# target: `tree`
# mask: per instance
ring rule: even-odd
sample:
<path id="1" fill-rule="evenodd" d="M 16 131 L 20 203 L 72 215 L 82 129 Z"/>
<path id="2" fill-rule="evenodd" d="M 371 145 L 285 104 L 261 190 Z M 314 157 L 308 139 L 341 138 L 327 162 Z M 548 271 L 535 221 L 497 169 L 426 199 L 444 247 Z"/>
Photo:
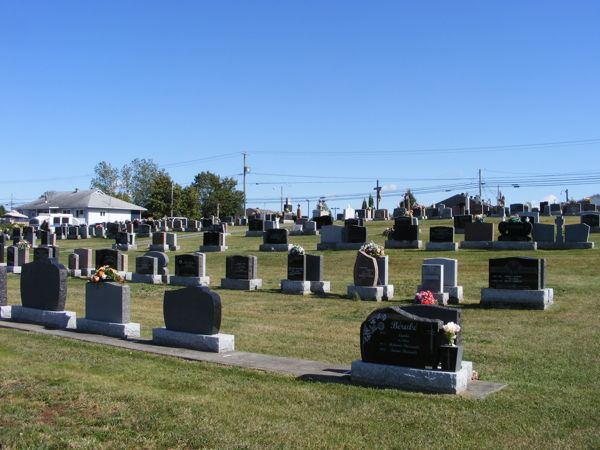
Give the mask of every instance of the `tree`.
<path id="1" fill-rule="evenodd" d="M 218 175 L 208 172 L 197 173 L 191 186 L 197 190 L 200 204 L 200 211 L 203 217 L 207 217 L 213 215 L 217 215 L 217 211 L 221 215 L 234 215 L 243 209 L 244 197 L 244 193 L 236 189 L 237 183 L 235 179 L 227 177 L 221 179 Z"/>
<path id="2" fill-rule="evenodd" d="M 372 195 L 370 194 L 369 193 L 368 204 L 369 209 L 373 209 L 374 207 L 374 200 Z"/>
<path id="3" fill-rule="evenodd" d="M 118 193 L 120 181 L 120 174 L 118 169 L 112 166 L 107 161 L 100 161 L 94 168 L 94 172 L 95 174 L 90 183 L 90 188 L 100 189 L 105 193 L 109 195 L 114 195 Z"/>
<path id="4" fill-rule="evenodd" d="M 6 210 L 3 205 L 0 205 L 0 216 L 4 216 L 2 215 L 6 214 Z"/>
<path id="5" fill-rule="evenodd" d="M 405 194 L 404 197 L 404 205 L 406 208 L 410 208 L 415 205 L 417 204 L 416 198 L 414 196 L 410 189 L 408 189 Z"/>
<path id="6" fill-rule="evenodd" d="M 368 206 L 366 199 L 363 199 L 363 200 L 362 204 L 361 209 L 365 210 L 369 207 Z"/>
<path id="7" fill-rule="evenodd" d="M 174 194 L 176 190 L 180 193 L 181 187 L 178 185 L 173 185 L 173 182 L 170 176 L 165 172 L 161 172 L 151 180 L 148 191 L 146 203 L 143 206 L 148 209 L 148 214 L 154 217 L 163 217 L 171 215 L 171 191 L 172 185 Z"/>
<path id="8" fill-rule="evenodd" d="M 159 169 L 158 165 L 150 159 L 143 159 L 135 158 L 128 164 L 124 166 L 121 172 L 121 183 L 123 192 L 127 193 L 132 202 L 137 205 L 144 205 L 148 202 L 149 194 L 149 188 L 160 174 L 167 174 L 164 170 Z"/>
<path id="9" fill-rule="evenodd" d="M 180 196 L 178 197 L 177 206 L 179 215 L 184 216 L 191 219 L 198 219 L 201 217 L 200 208 L 200 201 L 198 191 L 192 186 L 187 186 L 181 190 Z"/>

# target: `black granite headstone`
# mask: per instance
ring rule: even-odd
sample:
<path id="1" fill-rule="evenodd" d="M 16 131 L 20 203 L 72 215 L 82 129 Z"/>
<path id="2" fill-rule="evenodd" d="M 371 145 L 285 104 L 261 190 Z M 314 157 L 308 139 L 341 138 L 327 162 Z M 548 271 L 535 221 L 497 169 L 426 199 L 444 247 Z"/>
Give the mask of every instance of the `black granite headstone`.
<path id="1" fill-rule="evenodd" d="M 200 261 L 201 257 L 199 255 L 189 254 L 184 254 L 180 255 L 175 255 L 175 275 L 185 277 L 200 277 L 201 275 Z"/>
<path id="2" fill-rule="evenodd" d="M 158 275 L 158 259 L 154 257 L 148 256 L 140 256 L 136 258 L 136 273 L 142 275 Z"/>
<path id="3" fill-rule="evenodd" d="M 33 259 L 34 261 L 42 258 L 47 258 L 54 257 L 52 249 L 48 247 L 41 247 L 41 246 L 33 249 Z"/>
<path id="4" fill-rule="evenodd" d="M 454 242 L 454 227 L 435 226 L 430 228 L 430 239 L 429 237 L 430 242 Z"/>
<path id="5" fill-rule="evenodd" d="M 509 257 L 505 258 L 497 258 L 489 260 L 489 287 L 496 289 L 525 290 L 538 290 L 544 288 L 544 280 L 545 260 L 541 258 L 515 257 Z"/>
<path id="6" fill-rule="evenodd" d="M 498 239 L 500 241 L 531 241 L 531 233 L 533 229 L 533 226 L 531 222 L 499 222 L 498 229 L 501 234 Z"/>
<path id="7" fill-rule="evenodd" d="M 329 225 L 333 225 L 333 219 L 331 215 L 327 215 L 323 216 L 315 217 L 312 220 L 315 222 L 318 230 L 325 226 Z"/>
<path id="8" fill-rule="evenodd" d="M 5 252 L 4 248 L 4 244 L 0 244 L 0 263 L 4 263 L 5 259 L 5 255 L 4 257 Z"/>
<path id="9" fill-rule="evenodd" d="M 355 262 L 353 274 L 354 274 L 354 284 L 358 286 L 376 286 L 377 284 L 379 275 L 377 262 L 375 258 L 368 255 L 362 251 L 359 251 Z"/>
<path id="10" fill-rule="evenodd" d="M 324 275 L 324 257 L 320 255 L 306 255 L 306 281 L 323 281 Z"/>
<path id="11" fill-rule="evenodd" d="M 203 245 L 206 246 L 218 246 L 222 245 L 222 233 L 210 231 L 211 232 L 204 232 L 203 235 Z"/>
<path id="12" fill-rule="evenodd" d="M 264 232 L 264 244 L 288 244 L 288 229 L 269 229 Z"/>
<path id="13" fill-rule="evenodd" d="M 165 326 L 168 330 L 198 334 L 209 335 L 219 334 L 221 322 L 221 300 L 219 295 L 207 287 L 188 287 L 178 290 L 166 291 L 164 294 L 163 309 Z"/>
<path id="14" fill-rule="evenodd" d="M 355 225 L 349 225 L 344 227 L 345 237 L 345 241 L 349 243 L 362 243 L 366 242 L 367 238 L 367 228 L 363 226 Z"/>
<path id="15" fill-rule="evenodd" d="M 118 271 L 122 271 L 123 269 L 121 265 L 120 251 L 111 249 L 97 249 L 95 253 L 96 269 L 103 266 L 107 265 L 114 269 Z"/>
<path id="16" fill-rule="evenodd" d="M 449 322 L 453 322 L 461 326 L 461 331 L 456 334 L 456 344 L 460 346 L 461 342 L 462 325 L 461 320 L 461 309 L 455 308 L 451 308 L 435 305 L 411 304 L 413 305 L 402 306 L 401 309 L 411 314 L 429 319 L 436 319 L 440 320 L 445 324 Z"/>
<path id="17" fill-rule="evenodd" d="M 359 226 L 365 226 L 365 221 L 364 219 L 354 218 L 349 218 L 351 219 L 346 219 L 344 222 L 344 226 L 348 226 L 352 225 Z"/>
<path id="18" fill-rule="evenodd" d="M 128 245 L 129 242 L 128 237 L 128 233 L 124 232 L 119 232 L 116 234 L 115 241 L 117 245 Z"/>
<path id="19" fill-rule="evenodd" d="M 436 368 L 438 360 L 439 345 L 442 341 L 443 333 L 441 320 L 424 318 L 409 313 L 398 307 L 389 307 L 376 310 L 370 314 L 362 324 L 360 332 L 361 356 L 363 361 L 374 363 L 395 365 L 419 368 Z"/>
<path id="20" fill-rule="evenodd" d="M 473 221 L 473 216 L 471 215 L 458 215 L 453 217 L 454 225 L 455 229 L 457 229 L 464 230 L 465 226 L 465 224 L 474 222 Z"/>
<path id="21" fill-rule="evenodd" d="M 403 225 L 395 225 L 391 238 L 398 241 L 414 241 L 418 240 L 418 225 L 410 225 L 407 224 Z"/>
<path id="22" fill-rule="evenodd" d="M 248 227 L 249 231 L 264 231 L 264 221 L 259 219 L 250 219 L 248 222 Z"/>
<path id="23" fill-rule="evenodd" d="M 305 281 L 307 273 L 306 266 L 306 255 L 298 255 L 288 254 L 288 260 L 287 279 L 290 280 L 301 281 Z"/>
<path id="24" fill-rule="evenodd" d="M 593 227 L 600 227 L 600 215 L 596 214 L 586 214 L 581 216 L 581 223 L 587 224 L 588 226 Z"/>
<path id="25" fill-rule="evenodd" d="M 253 279 L 257 278 L 257 260 L 256 256 L 248 256 L 235 255 L 226 257 L 226 278 L 233 279 Z"/>
<path id="26" fill-rule="evenodd" d="M 32 308 L 53 311 L 64 311 L 67 293 L 67 270 L 54 259 L 50 258 L 42 258 L 22 266 L 20 282 L 22 306 Z"/>

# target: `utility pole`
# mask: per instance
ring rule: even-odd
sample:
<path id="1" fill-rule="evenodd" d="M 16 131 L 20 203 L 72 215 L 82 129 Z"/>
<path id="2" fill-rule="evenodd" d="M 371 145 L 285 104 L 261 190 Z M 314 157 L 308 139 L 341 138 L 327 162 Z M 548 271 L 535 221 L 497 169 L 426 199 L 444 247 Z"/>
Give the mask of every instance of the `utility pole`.
<path id="1" fill-rule="evenodd" d="M 280 186 L 280 197 L 281 209 L 282 215 L 284 210 L 283 203 L 283 186 Z"/>
<path id="2" fill-rule="evenodd" d="M 379 204 L 381 197 L 381 191 L 382 187 L 379 186 L 379 180 L 377 179 L 376 187 L 374 189 L 376 192 L 376 209 L 379 209 Z"/>
<path id="3" fill-rule="evenodd" d="M 249 171 L 249 167 L 246 164 L 246 152 L 243 152 L 243 183 L 244 203 L 244 210 L 242 214 L 244 218 L 246 214 L 247 205 L 246 196 L 246 175 Z"/>
<path id="4" fill-rule="evenodd" d="M 173 217 L 173 212 L 174 194 L 174 181 L 172 181 L 171 188 L 171 205 L 170 216 Z"/>
<path id="5" fill-rule="evenodd" d="M 482 203 L 482 169 L 479 169 L 479 198 L 481 205 Z"/>
<path id="6" fill-rule="evenodd" d="M 568 204 L 569 200 L 569 197 L 568 192 L 569 192 L 567 188 L 565 191 L 566 195 L 566 201 Z"/>
<path id="7" fill-rule="evenodd" d="M 307 217 L 311 218 L 310 205 L 310 200 L 308 199 L 306 199 L 307 203 Z"/>
<path id="8" fill-rule="evenodd" d="M 11 212 L 13 209 L 13 195 L 11 192 L 10 208 Z"/>

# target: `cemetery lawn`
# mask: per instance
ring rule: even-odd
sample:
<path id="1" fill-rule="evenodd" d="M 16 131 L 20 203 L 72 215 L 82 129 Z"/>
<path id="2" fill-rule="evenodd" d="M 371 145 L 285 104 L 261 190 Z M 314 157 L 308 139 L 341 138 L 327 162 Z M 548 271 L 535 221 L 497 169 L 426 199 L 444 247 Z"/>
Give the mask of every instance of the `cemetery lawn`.
<path id="1" fill-rule="evenodd" d="M 45 335 L 0 328 L 0 447 L 5 448 L 449 448 L 600 448 L 600 250 L 600 235 L 591 235 L 597 248 L 592 250 L 509 252 L 474 250 L 447 252 L 388 250 L 391 282 L 395 287 L 395 299 L 387 303 L 361 302 L 345 298 L 346 286 L 351 283 L 355 251 L 315 252 L 318 237 L 290 237 L 290 242 L 302 245 L 308 253 L 325 255 L 325 279 L 332 282 L 332 294 L 322 297 L 282 295 L 277 288 L 286 274 L 286 253 L 258 253 L 260 238 L 243 238 L 243 231 L 233 228 L 233 234 L 227 237 L 228 252 L 207 254 L 207 274 L 223 302 L 222 332 L 235 335 L 236 350 L 345 364 L 360 358 L 358 328 L 368 313 L 381 306 L 409 304 L 419 280 L 422 259 L 437 256 L 459 259 L 459 284 L 464 287 L 463 340 L 466 360 L 472 361 L 482 380 L 508 384 L 505 389 L 482 400 L 460 396 L 438 395 L 360 387 L 347 384 L 302 381 L 288 376 L 136 352 Z M 546 257 L 546 286 L 554 288 L 555 304 L 546 311 L 480 309 L 479 290 L 487 285 L 488 258 L 505 256 Z M 217 289 L 225 270 L 225 255 L 256 254 L 264 290 L 250 293 Z M 132 321 L 141 323 L 143 338 L 150 338 L 152 328 L 163 326 L 162 295 L 166 287 L 131 283 Z M 84 317 L 84 280 L 69 279 L 67 308 Z M 61 262 L 66 265 L 69 251 L 78 247 L 107 248 L 111 241 L 92 239 L 84 241 L 60 241 Z M 199 233 L 179 233 L 180 254 L 196 251 L 202 239 Z M 10 274 L 8 288 L 9 304 L 20 304 L 19 276 Z M 369 238 L 383 245 L 382 230 L 393 222 L 370 222 Z M 429 226 L 450 225 L 450 221 L 421 221 L 421 239 L 427 240 Z M 128 251 L 130 270 L 135 268 L 135 258 L 144 252 Z M 174 252 L 170 252 L 170 273 L 174 273 Z M 149 240 L 138 239 L 139 248 L 145 248 Z"/>

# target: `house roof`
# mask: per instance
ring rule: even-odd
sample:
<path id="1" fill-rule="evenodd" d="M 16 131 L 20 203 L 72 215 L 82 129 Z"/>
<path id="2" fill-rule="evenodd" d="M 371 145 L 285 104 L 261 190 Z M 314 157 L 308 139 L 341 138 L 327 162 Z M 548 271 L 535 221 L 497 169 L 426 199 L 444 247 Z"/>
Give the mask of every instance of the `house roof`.
<path id="1" fill-rule="evenodd" d="M 60 192 L 50 191 L 44 194 L 38 199 L 32 202 L 18 206 L 17 209 L 22 210 L 42 209 L 51 208 L 67 208 L 71 209 L 78 208 L 90 208 L 120 210 L 131 210 L 144 211 L 147 209 L 108 195 L 98 189 L 84 190 L 80 190 L 76 189 L 75 191 Z"/>
<path id="2" fill-rule="evenodd" d="M 27 216 L 22 214 L 15 210 L 11 210 L 3 215 L 2 217 L 7 218 L 22 218 L 26 219 L 29 217 Z"/>

